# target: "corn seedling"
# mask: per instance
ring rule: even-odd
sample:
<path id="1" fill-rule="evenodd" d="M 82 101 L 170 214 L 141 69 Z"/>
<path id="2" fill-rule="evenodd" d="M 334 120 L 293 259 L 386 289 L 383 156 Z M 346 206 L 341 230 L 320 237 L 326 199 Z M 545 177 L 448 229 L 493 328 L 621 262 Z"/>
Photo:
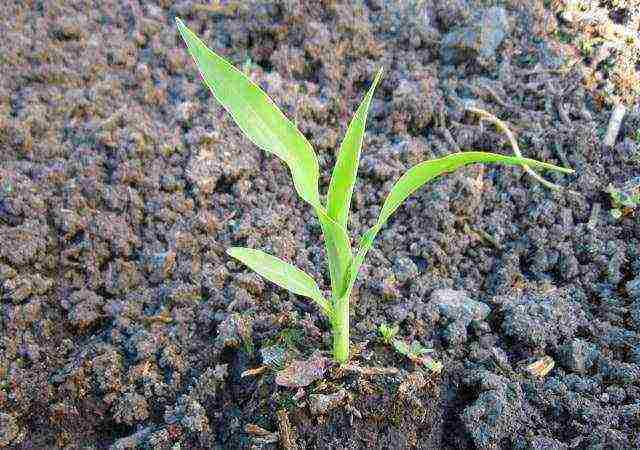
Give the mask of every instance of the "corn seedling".
<path id="1" fill-rule="evenodd" d="M 440 373 L 442 369 L 442 364 L 438 361 L 436 361 L 426 355 L 433 352 L 434 350 L 423 347 L 419 342 L 413 341 L 410 346 L 405 341 L 398 339 L 392 339 L 392 345 L 396 352 L 406 357 L 413 362 L 417 364 L 421 364 L 429 368 L 433 373 Z"/>
<path id="2" fill-rule="evenodd" d="M 442 365 L 440 362 L 434 360 L 426 355 L 435 351 L 424 347 L 418 342 L 414 341 L 409 345 L 404 340 L 396 338 L 399 331 L 399 325 L 390 326 L 385 323 L 381 323 L 378 328 L 378 331 L 384 344 L 390 346 L 398 353 L 406 357 L 413 362 L 417 364 L 421 364 L 427 367 L 433 372 L 441 373 Z"/>
<path id="3" fill-rule="evenodd" d="M 572 170 L 529 159 L 477 151 L 455 153 L 441 158 L 423 162 L 412 167 L 393 185 L 381 209 L 376 223 L 361 236 L 357 247 L 353 250 L 347 229 L 351 201 L 357 174 L 367 115 L 375 88 L 380 82 L 382 71 L 378 72 L 349 125 L 340 147 L 324 204 L 319 193 L 319 164 L 315 151 L 305 137 L 281 111 L 262 89 L 250 80 L 243 72 L 209 49 L 201 39 L 185 26 L 181 19 L 176 19 L 179 31 L 197 65 L 204 82 L 217 100 L 229 113 L 248 139 L 261 149 L 278 157 L 289 167 L 295 190 L 301 199 L 314 209 L 323 233 L 331 285 L 331 297 L 327 300 L 312 277 L 296 267 L 276 257 L 256 249 L 233 247 L 227 250 L 228 254 L 273 283 L 295 294 L 311 299 L 330 320 L 333 339 L 333 357 L 340 363 L 348 362 L 349 355 L 349 299 L 360 268 L 378 233 L 402 203 L 425 184 L 442 175 L 474 163 L 494 163 L 534 167 L 572 173 Z"/>
<path id="4" fill-rule="evenodd" d="M 385 323 L 381 323 L 378 328 L 378 331 L 381 336 L 383 343 L 387 345 L 391 345 L 392 341 L 399 332 L 399 325 L 390 326 Z"/>

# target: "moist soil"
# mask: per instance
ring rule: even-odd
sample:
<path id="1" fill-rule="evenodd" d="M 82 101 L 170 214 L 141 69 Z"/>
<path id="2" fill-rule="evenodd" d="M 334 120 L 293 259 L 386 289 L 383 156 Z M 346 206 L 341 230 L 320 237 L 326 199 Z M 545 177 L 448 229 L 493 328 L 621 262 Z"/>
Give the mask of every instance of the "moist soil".
<path id="1" fill-rule="evenodd" d="M 640 110 L 631 102 L 613 147 L 603 145 L 612 105 L 587 74 L 602 70 L 573 43 L 570 26 L 553 7 L 568 2 L 518 1 L 219 1 L 29 1 L 5 1 L 1 7 L 0 78 L 0 448 L 22 449 L 640 449 L 640 220 L 632 206 L 613 216 L 609 189 L 634 180 L 640 172 Z M 575 168 L 575 175 L 542 174 L 563 189 L 549 189 L 518 168 L 471 166 L 424 187 L 400 208 L 376 241 L 351 299 L 353 356 L 351 369 L 326 366 L 322 377 L 301 388 L 279 386 L 276 374 L 293 359 L 303 361 L 331 349 L 329 324 L 309 303 L 265 282 L 223 253 L 232 244 L 261 249 L 296 264 L 329 289 L 320 228 L 309 208 L 296 197 L 285 165 L 248 142 L 203 85 L 174 27 L 175 15 L 262 86 L 308 138 L 320 156 L 321 192 L 326 191 L 338 147 L 348 122 L 379 66 L 386 70 L 370 111 L 350 224 L 353 240 L 373 224 L 391 184 L 409 167 L 424 160 L 471 148 L 511 154 L 509 142 L 494 126 L 465 110 L 470 102 L 504 120 L 515 133 L 524 156 Z M 436 350 L 430 356 L 443 364 L 440 374 L 406 358 L 381 342 L 376 330 L 382 322 L 399 325 L 399 338 Z M 599 2 L 618 23 L 633 13 L 615 2 Z"/>

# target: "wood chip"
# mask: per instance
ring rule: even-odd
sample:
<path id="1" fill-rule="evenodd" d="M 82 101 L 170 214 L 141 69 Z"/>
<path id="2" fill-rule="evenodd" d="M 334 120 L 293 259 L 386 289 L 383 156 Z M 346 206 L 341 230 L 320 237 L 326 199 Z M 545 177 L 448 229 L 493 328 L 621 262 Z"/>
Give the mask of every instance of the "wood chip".
<path id="1" fill-rule="evenodd" d="M 260 375 L 265 372 L 265 370 L 269 367 L 267 366 L 262 366 L 252 369 L 245 370 L 245 371 L 241 373 L 240 377 L 243 378 L 248 377 L 252 377 Z"/>
<path id="2" fill-rule="evenodd" d="M 330 363 L 329 359 L 317 353 L 306 360 L 293 360 L 282 370 L 277 373 L 275 381 L 277 385 L 285 387 L 291 387 L 295 388 L 308 386 L 315 381 L 323 378 L 327 368 Z"/>
<path id="3" fill-rule="evenodd" d="M 268 436 L 274 434 L 274 433 L 267 430 L 255 424 L 247 424 L 244 428 L 245 433 L 256 436 L 263 436 L 261 437 Z"/>
<path id="4" fill-rule="evenodd" d="M 526 370 L 530 373 L 536 376 L 543 377 L 547 375 L 555 366 L 555 361 L 550 356 L 546 356 L 526 366 Z"/>
<path id="5" fill-rule="evenodd" d="M 315 416 L 320 415 L 324 415 L 341 404 L 344 400 L 348 398 L 348 393 L 344 388 L 332 394 L 314 394 L 310 396 L 309 406 L 311 413 Z"/>

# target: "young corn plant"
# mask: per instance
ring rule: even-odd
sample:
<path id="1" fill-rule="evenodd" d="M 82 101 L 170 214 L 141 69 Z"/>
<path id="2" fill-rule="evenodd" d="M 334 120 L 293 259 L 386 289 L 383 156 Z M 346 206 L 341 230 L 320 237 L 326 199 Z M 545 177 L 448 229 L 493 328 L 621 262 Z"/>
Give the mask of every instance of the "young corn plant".
<path id="1" fill-rule="evenodd" d="M 390 345 L 399 331 L 399 325 L 390 326 L 385 323 L 381 323 L 378 328 L 378 331 L 381 336 L 383 344 Z"/>
<path id="2" fill-rule="evenodd" d="M 331 298 L 327 300 L 312 277 L 298 268 L 276 257 L 256 249 L 233 247 L 227 250 L 228 254 L 273 283 L 295 294 L 311 299 L 330 321 L 333 338 L 333 358 L 340 363 L 347 363 L 349 356 L 349 299 L 360 268 L 379 231 L 403 202 L 426 183 L 442 175 L 474 163 L 494 163 L 525 166 L 571 173 L 572 170 L 529 159 L 477 151 L 461 152 L 421 163 L 411 168 L 394 184 L 386 198 L 376 223 L 360 237 L 357 247 L 353 250 L 347 229 L 351 201 L 357 174 L 367 115 L 375 88 L 380 82 L 382 71 L 378 72 L 349 125 L 340 147 L 324 204 L 319 193 L 319 164 L 315 151 L 305 137 L 281 111 L 262 89 L 250 80 L 243 72 L 209 49 L 204 42 L 177 17 L 177 27 L 207 86 L 220 104 L 227 110 L 246 137 L 261 149 L 278 157 L 287 165 L 292 177 L 295 190 L 301 199 L 313 208 L 323 232 L 331 286 Z"/>

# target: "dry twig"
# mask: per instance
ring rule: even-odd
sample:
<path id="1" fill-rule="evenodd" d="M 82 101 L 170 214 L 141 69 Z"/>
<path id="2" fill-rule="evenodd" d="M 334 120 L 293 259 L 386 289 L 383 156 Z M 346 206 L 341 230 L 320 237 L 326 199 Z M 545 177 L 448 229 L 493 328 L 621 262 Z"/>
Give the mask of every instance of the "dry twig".
<path id="1" fill-rule="evenodd" d="M 294 431 L 292 430 L 287 411 L 285 409 L 281 409 L 276 412 L 278 421 L 278 425 L 280 437 L 280 443 L 283 449 L 288 450 L 300 450 L 296 442 L 295 443 Z"/>
<path id="2" fill-rule="evenodd" d="M 352 372 L 367 376 L 388 375 L 395 375 L 399 373 L 399 369 L 392 367 L 363 367 L 356 364 L 347 364 L 343 366 L 342 365 L 342 369 Z"/>

